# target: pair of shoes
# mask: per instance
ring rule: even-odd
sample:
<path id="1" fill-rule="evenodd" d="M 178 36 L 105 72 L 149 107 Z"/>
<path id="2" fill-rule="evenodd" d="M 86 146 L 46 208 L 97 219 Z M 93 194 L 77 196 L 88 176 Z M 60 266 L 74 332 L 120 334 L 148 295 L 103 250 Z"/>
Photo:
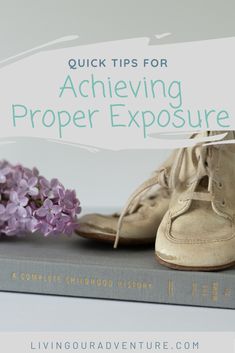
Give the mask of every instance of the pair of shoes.
<path id="1" fill-rule="evenodd" d="M 155 254 L 157 259 L 161 264 L 175 269 L 205 271 L 219 270 L 235 265 L 235 189 L 233 185 L 235 178 L 235 131 L 229 131 L 222 134 L 218 131 L 208 131 L 200 134 L 194 134 L 191 138 L 196 140 L 192 146 L 174 151 L 168 160 L 156 173 L 152 178 L 143 183 L 129 199 L 120 216 L 116 215 L 109 216 L 95 215 L 88 215 L 81 218 L 79 234 L 86 237 L 110 241 L 115 241 L 115 248 L 120 243 L 140 244 L 153 242 L 156 237 L 155 246 Z M 155 189 L 157 184 L 161 188 Z"/>

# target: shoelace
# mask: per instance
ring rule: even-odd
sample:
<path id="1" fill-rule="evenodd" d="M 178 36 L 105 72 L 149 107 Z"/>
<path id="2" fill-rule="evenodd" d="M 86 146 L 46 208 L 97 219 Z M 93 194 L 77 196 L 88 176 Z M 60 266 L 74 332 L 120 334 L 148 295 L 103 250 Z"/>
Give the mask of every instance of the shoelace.
<path id="1" fill-rule="evenodd" d="M 120 215 L 117 227 L 117 230 L 114 244 L 114 248 L 117 248 L 120 237 L 120 233 L 124 217 L 125 217 L 129 209 L 131 204 L 133 204 L 133 200 L 136 200 L 133 207 L 135 208 L 138 204 L 140 195 L 148 190 L 157 184 L 164 187 L 171 189 L 171 190 L 175 188 L 178 182 L 182 163 L 187 147 L 179 149 L 172 166 L 170 170 L 166 168 L 161 169 L 155 172 L 155 176 L 147 180 L 137 188 L 134 192 L 129 198 Z M 202 147 L 207 141 L 211 142 L 210 133 L 208 133 L 208 139 L 204 141 L 197 142 L 192 148 L 192 160 L 194 165 L 197 170 L 197 175 L 191 180 L 191 184 L 195 179 L 200 180 L 204 176 L 208 176 L 210 181 L 213 180 L 219 184 L 220 182 L 215 180 L 210 172 L 211 170 L 213 173 L 213 166 L 207 166 L 208 146 Z M 195 199 L 199 200 L 212 201 L 213 197 L 210 191 L 211 184 L 209 181 L 208 189 L 208 193 L 198 192 L 194 192 L 187 196 L 187 199 Z M 199 157 L 197 157 L 196 150 L 199 147 Z M 193 138 L 198 134 L 194 134 L 190 137 Z M 211 147 L 218 148 L 217 146 L 211 145 Z"/>
<path id="2" fill-rule="evenodd" d="M 114 248 L 117 248 L 120 236 L 120 232 L 123 221 L 124 216 L 127 214 L 132 203 L 131 211 L 129 212 L 133 212 L 138 206 L 140 201 L 141 194 L 148 190 L 157 184 L 166 188 L 167 188 L 169 187 L 168 182 L 168 171 L 166 167 L 155 172 L 155 175 L 147 180 L 139 186 L 129 198 L 120 215 L 117 227 L 117 231 L 115 239 Z M 133 203 L 134 199 L 136 201 Z"/>

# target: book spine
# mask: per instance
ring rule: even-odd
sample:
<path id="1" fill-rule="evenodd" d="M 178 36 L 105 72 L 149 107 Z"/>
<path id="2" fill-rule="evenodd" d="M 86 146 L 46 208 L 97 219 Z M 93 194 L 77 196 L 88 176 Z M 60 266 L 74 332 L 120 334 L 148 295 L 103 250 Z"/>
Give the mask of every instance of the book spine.
<path id="1" fill-rule="evenodd" d="M 68 263 L 50 262 L 44 262 L 28 260 L 4 259 L 0 258 L 0 291 L 7 291 L 71 296 L 123 300 L 146 302 L 188 305 L 212 307 L 230 308 L 235 309 L 235 282 L 232 275 L 220 273 L 209 273 L 158 270 L 147 270 L 135 268 L 121 268 L 106 266 L 84 265 L 76 265 Z"/>

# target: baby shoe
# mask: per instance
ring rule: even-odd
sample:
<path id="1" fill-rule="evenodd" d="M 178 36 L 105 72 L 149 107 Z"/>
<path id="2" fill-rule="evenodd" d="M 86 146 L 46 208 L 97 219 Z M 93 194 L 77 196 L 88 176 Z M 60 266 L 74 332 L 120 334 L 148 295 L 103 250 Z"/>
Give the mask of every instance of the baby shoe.
<path id="1" fill-rule="evenodd" d="M 122 228 L 120 235 L 120 243 L 128 245 L 154 244 L 157 228 L 168 208 L 170 196 L 169 192 L 166 188 L 161 187 L 153 194 L 141 200 L 132 208 L 128 211 L 124 218 Z M 79 235 L 84 237 L 102 241 L 111 242 L 115 241 L 120 214 L 116 213 L 111 215 L 104 215 L 95 213 L 85 215 L 79 219 L 79 229 L 75 231 Z"/>
<path id="2" fill-rule="evenodd" d="M 204 144 L 200 143 L 191 148 L 184 148 L 178 152 L 174 176 L 175 184 L 169 207 L 157 231 L 155 250 L 158 261 L 162 264 L 176 269 L 206 271 L 219 270 L 235 265 L 235 190 L 234 186 L 235 176 L 235 131 L 227 131 L 222 141 Z M 203 134 L 208 137 L 222 134 L 218 131 L 210 131 Z"/>
<path id="3" fill-rule="evenodd" d="M 173 152 L 164 164 L 155 172 L 153 177 L 144 182 L 130 198 L 126 206 L 121 214 L 105 215 L 95 213 L 86 215 L 79 219 L 79 229 L 75 232 L 79 235 L 84 237 L 106 242 L 115 242 L 115 246 L 116 248 L 119 240 L 121 244 L 137 245 L 154 243 L 157 229 L 164 215 L 168 209 L 170 197 L 170 192 L 168 186 L 168 175 L 175 156 L 175 152 Z M 156 187 L 157 183 L 160 187 Z M 145 191 L 151 189 L 147 192 Z"/>
<path id="4" fill-rule="evenodd" d="M 168 205 L 167 209 L 168 209 L 170 201 L 171 194 L 171 190 L 174 189 L 175 181 L 179 172 L 181 157 L 183 149 L 180 149 L 179 152 L 177 150 L 173 151 L 169 158 L 165 164 L 165 169 L 163 164 L 163 167 L 158 171 L 154 177 L 146 181 L 141 185 L 137 189 L 131 196 L 128 200 L 126 205 L 122 211 L 117 223 L 117 230 L 115 238 L 114 248 L 116 248 L 120 238 L 125 221 L 127 212 L 129 212 L 130 206 L 134 201 L 138 204 L 139 197 L 142 193 L 146 193 L 147 190 L 156 187 L 157 184 L 163 185 L 167 188 L 168 192 Z M 157 230 L 161 222 L 161 216 L 163 217 L 165 213 L 161 212 L 153 221 Z M 189 139 L 193 139 L 199 135 L 197 133 L 191 135 Z M 199 136 L 203 140 L 205 140 L 204 136 Z M 209 138 L 207 136 L 206 141 Z M 149 216 L 146 214 L 146 218 Z"/>

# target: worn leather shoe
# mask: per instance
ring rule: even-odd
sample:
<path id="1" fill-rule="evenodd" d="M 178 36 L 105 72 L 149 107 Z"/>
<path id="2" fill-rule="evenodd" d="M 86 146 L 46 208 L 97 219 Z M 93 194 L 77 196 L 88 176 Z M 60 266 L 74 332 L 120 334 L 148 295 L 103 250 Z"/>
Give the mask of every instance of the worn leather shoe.
<path id="1" fill-rule="evenodd" d="M 177 159 L 180 165 L 178 169 L 179 173 L 175 175 L 175 187 L 172 193 L 169 209 L 166 213 L 158 229 L 157 233 L 155 249 L 156 256 L 159 262 L 164 265 L 175 269 L 204 271 L 219 270 L 235 265 L 235 190 L 234 186 L 235 174 L 235 146 L 234 141 L 235 135 L 235 131 L 227 131 L 225 136 L 219 143 L 205 144 L 200 143 L 191 148 L 186 148 L 179 151 Z M 221 131 L 210 131 L 203 134 L 208 137 L 221 134 Z"/>

